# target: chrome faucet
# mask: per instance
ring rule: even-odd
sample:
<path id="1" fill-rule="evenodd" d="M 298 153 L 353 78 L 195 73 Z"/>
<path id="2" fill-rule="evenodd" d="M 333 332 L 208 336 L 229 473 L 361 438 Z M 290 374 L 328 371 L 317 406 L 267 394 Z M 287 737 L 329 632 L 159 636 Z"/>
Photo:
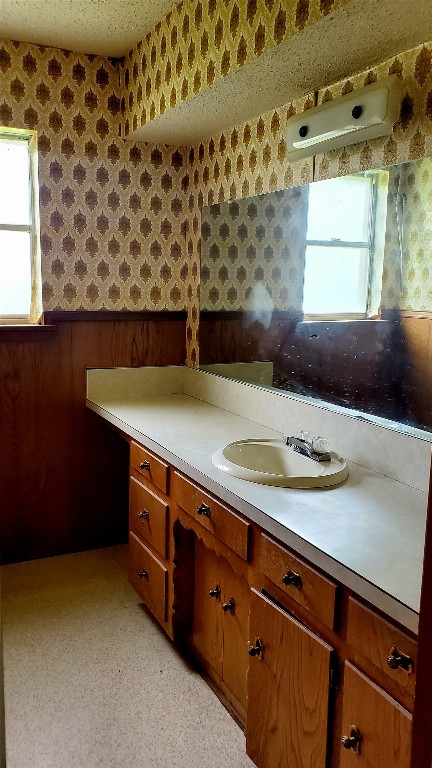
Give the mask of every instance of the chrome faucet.
<path id="1" fill-rule="evenodd" d="M 331 461 L 331 455 L 328 449 L 328 443 L 327 439 L 320 437 L 311 437 L 307 432 L 300 432 L 297 437 L 284 435 L 283 439 L 286 445 L 292 447 L 293 450 L 317 462 L 327 461 Z"/>

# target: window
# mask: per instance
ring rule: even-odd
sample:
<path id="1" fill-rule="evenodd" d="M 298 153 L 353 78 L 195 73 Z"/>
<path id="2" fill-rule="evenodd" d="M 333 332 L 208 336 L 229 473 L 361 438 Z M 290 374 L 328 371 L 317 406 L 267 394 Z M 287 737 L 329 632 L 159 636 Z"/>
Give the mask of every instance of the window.
<path id="1" fill-rule="evenodd" d="M 365 318 L 369 316 L 369 290 L 374 242 L 375 200 L 375 183 L 373 174 L 359 174 L 309 185 L 309 194 L 303 296 L 303 311 L 306 319 L 320 318 L 327 319 L 350 319 Z"/>
<path id="2" fill-rule="evenodd" d="M 42 314 L 41 293 L 38 196 L 37 191 L 37 169 L 36 134 L 32 132 L 1 128 L 0 133 L 0 323 L 18 323 L 39 322 Z"/>

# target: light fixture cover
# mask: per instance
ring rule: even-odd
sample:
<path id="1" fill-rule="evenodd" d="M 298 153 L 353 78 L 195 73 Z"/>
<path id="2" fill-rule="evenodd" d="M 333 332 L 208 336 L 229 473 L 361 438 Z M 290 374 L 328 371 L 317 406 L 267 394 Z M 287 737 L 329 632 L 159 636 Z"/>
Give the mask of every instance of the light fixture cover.
<path id="1" fill-rule="evenodd" d="M 288 120 L 286 137 L 287 149 L 287 160 L 292 161 L 339 147 L 392 133 L 394 123 L 399 119 L 401 106 L 402 82 L 395 74 L 356 91 L 313 108 L 293 117 Z"/>

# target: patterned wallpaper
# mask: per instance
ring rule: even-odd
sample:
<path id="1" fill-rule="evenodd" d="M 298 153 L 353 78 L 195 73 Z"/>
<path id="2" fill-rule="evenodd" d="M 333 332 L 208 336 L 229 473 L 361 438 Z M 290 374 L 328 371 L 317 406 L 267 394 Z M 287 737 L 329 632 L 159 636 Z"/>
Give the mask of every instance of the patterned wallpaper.
<path id="1" fill-rule="evenodd" d="M 254 310 L 255 291 L 260 290 L 259 301 L 276 310 L 301 310 L 302 305 L 308 197 L 307 186 L 302 186 L 252 198 L 246 198 L 223 205 L 219 204 L 203 209 L 201 229 L 201 276 L 200 309 L 205 310 Z"/>
<path id="2" fill-rule="evenodd" d="M 119 137 L 120 98 L 119 63 L 105 58 L 75 54 L 57 49 L 3 41 L 0 45 L 0 124 L 38 130 L 43 296 L 45 310 L 148 310 L 185 309 L 185 284 L 188 268 L 185 252 L 187 157 L 177 148 L 126 142 Z"/>
<path id="3" fill-rule="evenodd" d="M 194 147 L 189 153 L 192 187 L 189 192 L 190 227 L 188 237 L 188 253 L 190 261 L 188 292 L 189 317 L 187 335 L 189 365 L 197 365 L 198 355 L 199 275 L 200 242 L 199 233 L 201 208 L 216 201 L 232 200 L 254 194 L 259 194 L 314 180 L 328 178 L 432 155 L 432 42 L 394 57 L 371 69 L 317 92 L 318 104 L 331 99 L 393 73 L 397 73 L 404 80 L 404 88 L 401 118 L 392 135 L 334 150 L 289 166 L 284 159 L 285 146 L 284 135 L 287 118 L 315 104 L 313 95 L 265 114 L 254 120 L 234 127 L 230 132 L 220 134 Z M 407 299 L 407 306 L 413 303 Z"/>
<path id="4" fill-rule="evenodd" d="M 403 209 L 403 272 L 402 281 L 403 285 L 402 306 L 406 309 L 432 311 L 432 222 L 430 213 L 432 208 L 432 158 L 426 158 L 406 168 L 403 181 L 403 185 L 400 191 L 404 197 L 402 205 Z"/>
<path id="5" fill-rule="evenodd" d="M 408 310 L 431 312 L 432 308 L 432 270 L 431 265 L 432 243 L 432 158 L 425 158 L 418 161 L 404 164 L 390 173 L 388 204 L 388 214 L 384 269 L 384 284 L 386 288 L 383 305 L 390 308 L 397 307 Z"/>
<path id="6" fill-rule="evenodd" d="M 39 136 L 44 297 L 45 309 L 179 309 L 188 306 L 188 364 L 196 365 L 198 358 L 200 221 L 202 206 L 282 189 L 309 181 L 432 155 L 432 44 L 418 47 L 342 82 L 242 124 L 186 150 L 125 142 L 118 137 L 122 97 L 118 62 L 41 47 L 6 42 L 0 45 L 0 121 L 4 124 L 38 129 Z M 274 21 L 284 4 L 266 0 L 239 5 L 239 23 L 233 0 L 213 1 L 185 0 L 141 45 L 139 63 L 137 46 L 124 68 L 124 85 L 129 71 L 131 97 L 124 109 L 135 110 L 138 98 L 147 103 L 148 84 L 142 78 L 143 57 L 148 55 L 151 93 L 162 93 L 179 75 L 172 67 L 174 53 L 181 77 L 193 91 L 198 61 L 207 61 L 205 30 L 210 41 L 210 13 L 222 15 L 219 55 L 230 63 L 227 70 L 214 70 L 217 78 L 236 67 L 236 50 L 245 25 L 256 32 L 248 37 L 246 61 L 262 49 L 252 52 L 251 41 L 264 40 L 264 46 L 275 44 Z M 305 109 L 395 71 L 405 81 L 402 118 L 393 135 L 306 159 L 291 166 L 285 162 L 285 125 L 288 117 Z M 330 1 L 300 2 L 293 4 L 297 26 L 336 6 Z M 248 13 L 265 31 L 246 22 L 241 14 Z M 195 26 L 199 30 L 200 46 L 192 47 Z M 191 46 L 191 63 L 185 59 L 185 39 Z M 158 54 L 166 69 L 154 68 Z M 178 31 L 167 37 L 164 24 Z M 183 21 L 188 17 L 189 33 L 184 34 Z M 293 25 L 286 22 L 285 35 Z"/>
<path id="7" fill-rule="evenodd" d="M 289 37 L 312 25 L 333 11 L 347 4 L 350 0 L 295 0 L 291 2 L 271 0 L 183 0 L 126 57 L 123 78 L 125 98 L 124 105 L 123 136 L 143 125 L 242 67 Z"/>

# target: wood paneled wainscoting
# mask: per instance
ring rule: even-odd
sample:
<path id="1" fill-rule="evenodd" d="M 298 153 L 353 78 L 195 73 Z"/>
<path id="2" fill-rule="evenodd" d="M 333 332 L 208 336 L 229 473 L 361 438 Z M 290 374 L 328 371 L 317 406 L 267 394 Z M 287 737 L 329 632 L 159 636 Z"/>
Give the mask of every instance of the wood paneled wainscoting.
<path id="1" fill-rule="evenodd" d="M 416 426 L 430 431 L 432 427 L 431 399 L 432 395 L 432 313 L 427 311 L 401 310 L 383 310 L 381 320 L 304 321 L 300 313 L 292 311 L 278 311 L 257 317 L 256 313 L 238 311 L 202 312 L 200 316 L 200 365 L 270 360 L 273 364 L 273 387 L 319 399 Z"/>
<path id="2" fill-rule="evenodd" d="M 0 327 L 0 561 L 7 563 L 111 545 L 127 541 L 128 533 L 128 446 L 117 433 L 106 429 L 106 425 L 85 407 L 86 367 L 98 367 L 185 364 L 186 313 L 181 312 L 159 313 L 63 312 L 46 314 L 44 328 Z"/>

